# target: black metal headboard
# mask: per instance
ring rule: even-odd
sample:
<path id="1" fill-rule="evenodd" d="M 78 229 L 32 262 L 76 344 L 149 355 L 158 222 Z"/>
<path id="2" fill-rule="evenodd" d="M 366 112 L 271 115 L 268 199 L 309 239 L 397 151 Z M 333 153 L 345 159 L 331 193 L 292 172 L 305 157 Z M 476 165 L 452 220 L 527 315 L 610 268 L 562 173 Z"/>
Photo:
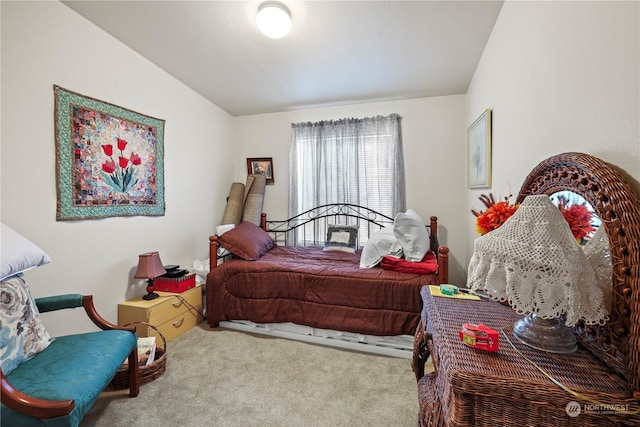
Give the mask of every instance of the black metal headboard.
<path id="1" fill-rule="evenodd" d="M 393 218 L 364 207 L 351 204 L 327 204 L 318 206 L 285 220 L 279 221 L 266 220 L 266 230 L 274 239 L 278 245 L 288 245 L 302 246 L 321 245 L 325 242 L 328 224 L 358 225 L 358 245 L 362 246 L 374 232 L 393 224 Z"/>
<path id="2" fill-rule="evenodd" d="M 383 228 L 390 226 L 395 222 L 393 218 L 369 208 L 352 204 L 337 203 L 318 206 L 285 220 L 279 221 L 266 220 L 266 230 L 274 239 L 278 245 L 289 246 L 316 246 L 324 244 L 327 234 L 327 228 L 329 224 L 352 225 L 358 225 L 358 246 L 363 246 L 371 235 Z M 438 248 L 437 233 L 433 225 L 427 225 L 431 241 L 432 250 L 436 253 Z M 438 220 L 433 216 L 432 222 Z"/>

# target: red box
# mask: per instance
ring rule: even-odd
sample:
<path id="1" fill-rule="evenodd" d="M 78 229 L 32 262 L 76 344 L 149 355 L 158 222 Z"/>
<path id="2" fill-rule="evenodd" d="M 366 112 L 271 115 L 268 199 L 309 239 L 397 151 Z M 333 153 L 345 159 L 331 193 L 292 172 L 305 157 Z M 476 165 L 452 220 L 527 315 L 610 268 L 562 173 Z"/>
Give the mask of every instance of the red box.
<path id="1" fill-rule="evenodd" d="M 154 286 L 156 291 L 161 291 L 177 293 L 181 293 L 185 291 L 195 287 L 196 283 L 195 277 L 195 273 L 191 273 L 181 277 L 176 278 L 162 277 L 157 277 L 154 281 Z"/>

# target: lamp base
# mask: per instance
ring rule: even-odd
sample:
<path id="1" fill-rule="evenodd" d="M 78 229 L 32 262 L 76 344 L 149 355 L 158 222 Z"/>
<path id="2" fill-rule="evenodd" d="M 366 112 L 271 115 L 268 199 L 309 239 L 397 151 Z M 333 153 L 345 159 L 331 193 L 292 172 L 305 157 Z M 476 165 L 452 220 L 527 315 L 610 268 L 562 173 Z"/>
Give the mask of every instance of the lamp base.
<path id="1" fill-rule="evenodd" d="M 535 313 L 519 320 L 514 323 L 513 335 L 524 344 L 541 351 L 556 353 L 574 353 L 577 349 L 577 341 L 572 331 L 566 326 L 558 321 L 558 319 L 545 319 L 539 318 Z"/>
<path id="2" fill-rule="evenodd" d="M 158 294 L 154 292 L 151 292 L 141 297 L 145 300 L 151 300 L 159 297 L 159 294 Z"/>
<path id="3" fill-rule="evenodd" d="M 147 286 L 146 288 L 147 294 L 142 297 L 145 300 L 151 300 L 159 297 L 159 294 L 158 294 L 154 292 L 155 288 L 153 281 L 153 278 L 149 278 L 147 282 Z"/>

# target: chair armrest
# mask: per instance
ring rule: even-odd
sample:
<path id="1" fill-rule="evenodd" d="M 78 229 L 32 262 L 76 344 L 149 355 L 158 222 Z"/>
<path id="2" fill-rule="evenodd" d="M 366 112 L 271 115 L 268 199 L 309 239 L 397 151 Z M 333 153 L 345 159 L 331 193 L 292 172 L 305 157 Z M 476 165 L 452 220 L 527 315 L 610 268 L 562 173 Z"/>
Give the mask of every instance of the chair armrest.
<path id="1" fill-rule="evenodd" d="M 86 295 L 82 297 L 82 305 L 90 319 L 92 320 L 95 325 L 104 330 L 127 330 L 136 333 L 136 329 L 135 325 L 127 326 L 120 326 L 112 323 L 108 321 L 98 314 L 93 303 L 93 295 Z"/>
<path id="2" fill-rule="evenodd" d="M 51 418 L 63 416 L 70 414 L 75 409 L 75 402 L 72 400 L 59 400 L 59 401 L 39 399 L 25 394 L 14 388 L 4 375 L 0 369 L 1 387 L 1 403 L 14 411 L 32 416 L 40 419 L 47 418 Z"/>
<path id="3" fill-rule="evenodd" d="M 111 330 L 115 329 L 122 330 L 127 330 L 135 333 L 136 329 L 135 326 L 119 326 L 108 321 L 98 314 L 93 303 L 93 295 L 68 294 L 45 297 L 35 299 L 36 304 L 40 312 L 48 312 L 63 309 L 82 307 L 84 308 L 88 316 L 96 326 L 103 330 Z"/>
<path id="4" fill-rule="evenodd" d="M 82 295 L 78 294 L 63 294 L 65 295 L 60 295 L 36 298 L 35 301 L 40 313 L 54 311 L 62 309 L 82 307 Z"/>

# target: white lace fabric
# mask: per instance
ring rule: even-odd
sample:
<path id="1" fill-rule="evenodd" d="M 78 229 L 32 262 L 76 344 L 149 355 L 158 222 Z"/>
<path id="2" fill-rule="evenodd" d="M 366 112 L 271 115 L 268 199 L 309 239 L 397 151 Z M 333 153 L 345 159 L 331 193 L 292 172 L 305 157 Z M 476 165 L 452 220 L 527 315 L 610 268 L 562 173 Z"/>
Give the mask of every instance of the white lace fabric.
<path id="1" fill-rule="evenodd" d="M 607 310 L 611 311 L 612 287 L 612 264 L 610 250 L 610 243 L 604 225 L 600 225 L 593 237 L 589 240 L 583 248 L 584 253 L 587 259 L 595 271 L 598 285 L 602 291 L 604 296 L 604 303 Z"/>
<path id="2" fill-rule="evenodd" d="M 485 291 L 493 300 L 506 301 L 520 314 L 527 315 L 536 313 L 539 317 L 549 319 L 564 316 L 566 326 L 572 326 L 582 319 L 587 324 L 603 324 L 607 319 L 607 311 L 602 290 L 598 284 L 596 273 L 581 248 L 574 239 L 569 226 L 559 210 L 545 194 L 526 197 L 515 213 L 500 227 L 476 239 L 472 258 L 468 270 L 467 286 L 472 289 Z"/>

